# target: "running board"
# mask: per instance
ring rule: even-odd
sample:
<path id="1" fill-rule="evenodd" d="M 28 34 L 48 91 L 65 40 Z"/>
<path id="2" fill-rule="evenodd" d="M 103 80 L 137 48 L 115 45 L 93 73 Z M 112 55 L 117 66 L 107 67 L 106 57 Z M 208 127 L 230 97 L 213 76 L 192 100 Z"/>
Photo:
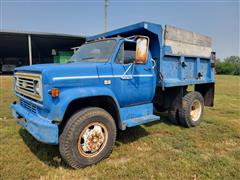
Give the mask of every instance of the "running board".
<path id="1" fill-rule="evenodd" d="M 151 103 L 147 103 L 149 104 L 144 104 L 133 106 L 132 106 L 121 108 L 120 109 L 121 122 L 120 126 L 119 126 L 121 130 L 125 130 L 127 126 L 128 127 L 131 127 L 143 124 L 154 121 L 159 120 L 160 120 L 160 117 L 158 116 L 153 115 L 153 104 Z"/>
<path id="2" fill-rule="evenodd" d="M 151 115 L 147 115 L 147 116 L 136 118 L 130 119 L 124 122 L 125 123 L 127 127 L 131 127 L 147 123 L 155 121 L 160 120 L 160 117 L 159 116 Z"/>

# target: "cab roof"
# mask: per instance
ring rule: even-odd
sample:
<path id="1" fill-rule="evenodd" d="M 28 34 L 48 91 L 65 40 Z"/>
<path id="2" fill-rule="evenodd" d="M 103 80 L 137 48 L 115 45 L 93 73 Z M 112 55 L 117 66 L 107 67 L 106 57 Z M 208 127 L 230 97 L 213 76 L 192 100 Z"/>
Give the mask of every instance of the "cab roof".
<path id="1" fill-rule="evenodd" d="M 153 58 L 160 58 L 160 48 L 162 41 L 162 34 L 163 30 L 161 25 L 149 22 L 142 22 L 124 27 L 117 29 L 104 33 L 93 36 L 86 37 L 87 41 L 91 41 L 95 40 L 99 38 L 108 38 L 121 36 L 122 37 L 127 37 L 135 35 L 141 35 L 148 36 L 150 40 L 150 47 L 152 54 Z"/>

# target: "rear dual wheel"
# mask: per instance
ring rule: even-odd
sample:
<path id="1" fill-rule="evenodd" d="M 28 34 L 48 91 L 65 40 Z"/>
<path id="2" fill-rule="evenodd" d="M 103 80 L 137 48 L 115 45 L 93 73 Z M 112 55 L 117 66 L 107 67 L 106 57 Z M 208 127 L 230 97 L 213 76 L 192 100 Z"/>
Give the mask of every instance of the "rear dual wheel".
<path id="1" fill-rule="evenodd" d="M 177 124 L 179 124 L 185 127 L 194 127 L 200 124 L 201 122 L 201 118 L 203 113 L 204 107 L 204 100 L 202 96 L 199 92 L 188 92 L 182 99 L 182 106 L 177 105 L 175 102 L 172 105 L 169 109 L 168 114 L 169 119 L 172 123 Z"/>
<path id="2" fill-rule="evenodd" d="M 78 112 L 71 117 L 68 121 L 64 128 L 59 140 L 59 147 L 61 155 L 65 162 L 70 166 L 75 169 L 85 167 L 90 165 L 95 164 L 109 156 L 115 143 L 116 135 L 116 126 L 114 121 L 112 117 L 109 113 L 104 110 L 100 108 L 87 108 Z"/>

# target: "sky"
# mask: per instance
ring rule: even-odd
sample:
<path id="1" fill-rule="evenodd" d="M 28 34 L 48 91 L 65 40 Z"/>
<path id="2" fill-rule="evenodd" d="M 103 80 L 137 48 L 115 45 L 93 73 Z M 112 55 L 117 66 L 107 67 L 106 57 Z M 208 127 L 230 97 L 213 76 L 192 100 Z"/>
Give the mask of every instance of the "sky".
<path id="1" fill-rule="evenodd" d="M 107 17 L 107 30 L 111 30 L 139 22 L 148 21 L 162 25 L 163 27 L 167 24 L 179 27 L 210 36 L 213 43 L 213 50 L 217 52 L 217 57 L 222 58 L 234 55 L 240 56 L 240 39 L 239 35 L 240 25 L 240 4 L 239 0 L 151 0 L 146 1 L 140 0 L 108 0 Z M 43 32 L 62 33 L 88 36 L 104 32 L 104 0 L 43 0 L 0 0 L 0 26 L 1 30 L 9 30 L 26 31 Z"/>

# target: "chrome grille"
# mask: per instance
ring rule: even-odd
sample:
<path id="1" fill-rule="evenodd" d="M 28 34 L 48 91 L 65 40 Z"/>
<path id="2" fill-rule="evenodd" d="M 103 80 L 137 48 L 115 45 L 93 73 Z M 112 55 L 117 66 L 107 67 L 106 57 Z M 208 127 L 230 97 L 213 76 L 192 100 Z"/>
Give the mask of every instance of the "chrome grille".
<path id="1" fill-rule="evenodd" d="M 31 98 L 35 100 L 41 101 L 42 99 L 42 88 L 41 79 L 41 75 L 37 74 L 23 73 L 18 72 L 16 73 L 15 74 L 15 89 L 18 93 L 23 94 L 23 95 Z M 39 94 L 34 91 L 34 83 L 39 83 L 40 90 Z"/>
<path id="2" fill-rule="evenodd" d="M 16 85 L 17 87 L 25 91 L 27 91 L 31 93 L 34 93 L 34 83 L 32 79 L 23 78 L 19 77 L 17 80 Z"/>
<path id="3" fill-rule="evenodd" d="M 23 99 L 20 99 L 20 103 L 22 107 L 23 107 L 27 110 L 33 113 L 37 113 L 37 106 L 36 105 L 29 102 Z"/>

